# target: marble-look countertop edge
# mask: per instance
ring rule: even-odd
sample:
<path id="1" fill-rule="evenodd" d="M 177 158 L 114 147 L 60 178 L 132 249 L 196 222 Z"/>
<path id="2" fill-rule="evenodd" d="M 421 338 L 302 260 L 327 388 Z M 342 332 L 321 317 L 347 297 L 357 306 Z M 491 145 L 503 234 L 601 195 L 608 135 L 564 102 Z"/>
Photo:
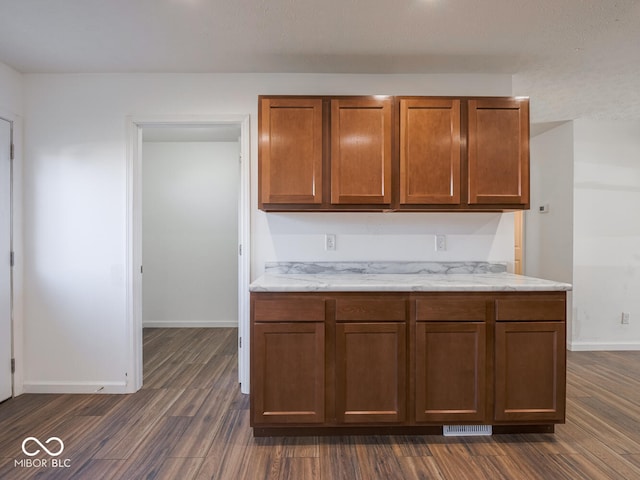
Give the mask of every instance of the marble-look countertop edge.
<path id="1" fill-rule="evenodd" d="M 568 291 L 572 289 L 571 284 L 507 273 L 485 274 L 429 274 L 425 275 L 403 274 L 346 274 L 342 275 L 320 274 L 265 274 L 250 284 L 250 292 L 366 292 L 370 291 L 389 292 L 451 292 L 550 291 Z"/>

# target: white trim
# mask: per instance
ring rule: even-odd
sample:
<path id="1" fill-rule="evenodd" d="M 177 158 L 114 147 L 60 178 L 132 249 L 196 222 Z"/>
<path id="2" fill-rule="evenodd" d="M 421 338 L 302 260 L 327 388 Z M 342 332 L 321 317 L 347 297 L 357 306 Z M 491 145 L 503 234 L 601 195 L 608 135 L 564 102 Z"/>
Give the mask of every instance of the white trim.
<path id="1" fill-rule="evenodd" d="M 238 261 L 238 319 L 239 336 L 244 338 L 243 347 L 239 349 L 239 380 L 243 394 L 249 391 L 249 350 L 248 346 L 249 316 L 250 244 L 250 153 L 249 149 L 250 119 L 249 115 L 159 115 L 157 116 L 130 116 L 126 117 L 127 139 L 127 298 L 127 327 L 129 355 L 127 365 L 131 380 L 128 386 L 128 392 L 134 392 L 142 388 L 142 281 L 140 271 L 142 260 L 142 234 L 141 230 L 142 180 L 141 158 L 142 136 L 142 127 L 147 126 L 172 125 L 178 124 L 182 126 L 194 125 L 238 124 L 241 128 L 240 149 L 242 159 L 240 181 L 238 240 L 242 247 L 243 252 Z"/>
<path id="2" fill-rule="evenodd" d="M 23 280 L 24 271 L 23 266 L 23 205 L 22 201 L 23 181 L 23 116 L 4 109 L 0 108 L 0 117 L 12 122 L 12 141 L 14 145 L 14 156 L 12 176 L 12 247 L 14 254 L 14 265 L 12 269 L 12 355 L 15 360 L 15 369 L 12 380 L 13 396 L 18 396 L 24 393 L 23 387 L 24 377 L 24 349 Z"/>
<path id="3" fill-rule="evenodd" d="M 238 359 L 239 357 L 238 375 L 242 393 L 248 394 L 250 390 L 249 348 L 250 342 L 250 300 L 249 293 L 251 258 L 251 234 L 250 171 L 251 158 L 250 153 L 250 118 L 248 114 L 242 119 L 241 126 L 240 148 L 241 162 L 241 179 L 239 199 L 239 214 L 238 235 L 239 241 L 242 246 L 242 254 L 238 258 L 238 291 L 239 295 L 238 316 L 238 337 L 244 341 L 239 341 Z"/>
<path id="4" fill-rule="evenodd" d="M 130 393 L 126 386 L 126 382 L 114 382 L 110 381 L 100 382 L 83 382 L 44 381 L 40 382 L 24 382 L 24 393 L 41 394 L 121 394 Z"/>
<path id="5" fill-rule="evenodd" d="M 10 160 L 2 165 L 2 175 L 7 174 L 2 180 L 2 202 L 8 214 L 2 221 L 2 235 L 6 248 L 2 253 L 3 261 L 2 274 L 8 290 L 3 292 L 3 296 L 7 293 L 6 303 L 3 307 L 2 315 L 3 329 L 3 344 L 8 340 L 8 352 L 3 351 L 2 364 L 2 375 L 3 379 L 1 388 L 0 401 L 15 397 L 14 374 L 11 370 L 10 361 L 15 361 L 14 350 L 14 343 L 15 334 L 13 308 L 14 301 L 13 274 L 13 266 L 6 260 L 10 253 L 14 251 L 13 242 L 14 244 L 13 231 L 14 217 L 13 206 L 14 200 L 13 161 Z M 0 114 L 0 122 L 7 122 L 9 138 L 7 146 L 12 150 L 14 142 L 14 120 Z M 8 327 L 8 335 L 4 338 L 4 330 Z M 3 357 L 6 352 L 9 358 Z M 8 232 L 4 228 L 8 226 Z M 8 325 L 4 323 L 8 319 Z M 9 151 L 3 152 L 8 155 Z M 8 384 L 4 380 L 8 380 Z"/>
<path id="6" fill-rule="evenodd" d="M 179 320 L 169 321 L 163 320 L 165 321 L 147 321 L 143 322 L 143 328 L 223 328 L 238 327 L 238 320 L 223 320 L 201 321 L 183 321 Z"/>
<path id="7" fill-rule="evenodd" d="M 569 351 L 640 351 L 640 342 L 581 342 L 571 341 L 573 342 L 568 342 L 567 347 Z"/>

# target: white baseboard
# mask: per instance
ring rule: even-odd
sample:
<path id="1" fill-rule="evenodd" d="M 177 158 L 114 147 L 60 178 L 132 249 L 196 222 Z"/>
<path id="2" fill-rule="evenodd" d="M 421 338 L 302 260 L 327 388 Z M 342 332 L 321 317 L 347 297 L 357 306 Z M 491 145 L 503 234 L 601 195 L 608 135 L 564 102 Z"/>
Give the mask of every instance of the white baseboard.
<path id="1" fill-rule="evenodd" d="M 133 393 L 127 386 L 127 382 L 59 382 L 25 382 L 23 385 L 23 393 L 48 394 L 93 394 L 97 393 L 104 394 L 118 394 Z"/>
<path id="2" fill-rule="evenodd" d="M 215 320 L 213 321 L 147 321 L 143 322 L 143 328 L 221 328 L 238 327 L 238 320 Z"/>
<path id="3" fill-rule="evenodd" d="M 574 341 L 572 342 L 568 342 L 567 347 L 570 351 L 640 351 L 640 342 L 578 342 Z"/>

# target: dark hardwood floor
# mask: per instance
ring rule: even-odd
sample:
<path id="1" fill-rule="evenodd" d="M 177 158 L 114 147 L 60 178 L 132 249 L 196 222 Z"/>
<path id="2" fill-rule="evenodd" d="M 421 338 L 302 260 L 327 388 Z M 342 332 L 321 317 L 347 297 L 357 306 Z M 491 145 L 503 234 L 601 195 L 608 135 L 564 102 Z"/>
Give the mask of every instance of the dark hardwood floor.
<path id="1" fill-rule="evenodd" d="M 23 395 L 0 404 L 0 479 L 167 479 L 176 480 L 205 479 L 238 480 L 271 479 L 304 480 L 516 479 L 640 479 L 640 352 L 569 352 L 567 423 L 556 427 L 556 434 L 498 435 L 490 437 L 395 436 L 306 437 L 296 438 L 253 438 L 249 424 L 248 397 L 239 393 L 237 372 L 236 329 L 147 329 L 144 333 L 144 389 L 132 395 Z M 44 440 L 55 435 L 64 441 L 65 449 L 57 459 L 63 467 L 15 466 L 16 460 L 28 458 L 20 450 L 24 438 L 31 436 Z M 43 452 L 32 459 L 49 459 Z"/>

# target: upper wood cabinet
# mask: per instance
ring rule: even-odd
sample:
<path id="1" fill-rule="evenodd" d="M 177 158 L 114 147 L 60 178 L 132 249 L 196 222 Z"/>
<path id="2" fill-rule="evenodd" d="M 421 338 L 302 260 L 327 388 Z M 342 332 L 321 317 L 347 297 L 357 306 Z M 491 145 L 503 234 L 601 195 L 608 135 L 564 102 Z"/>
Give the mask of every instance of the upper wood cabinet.
<path id="1" fill-rule="evenodd" d="M 529 104 L 528 99 L 491 99 L 473 99 L 468 101 L 468 201 L 470 205 L 488 204 L 528 205 L 529 201 Z"/>
<path id="2" fill-rule="evenodd" d="M 529 100 L 525 98 L 499 97 L 353 97 L 349 96 L 297 97 L 261 96 L 259 102 L 259 207 L 264 211 L 331 210 L 492 211 L 529 209 Z"/>
<path id="3" fill-rule="evenodd" d="M 263 98 L 260 103 L 259 148 L 259 195 L 260 209 L 269 204 L 322 204 L 323 170 L 323 120 L 321 99 L 281 98 Z"/>
<path id="4" fill-rule="evenodd" d="M 392 134 L 392 99 L 331 99 L 331 204 L 391 204 Z"/>
<path id="5" fill-rule="evenodd" d="M 400 204 L 460 204 L 461 171 L 460 127 L 460 100 L 443 98 L 430 98 L 426 99 L 400 99 Z"/>

